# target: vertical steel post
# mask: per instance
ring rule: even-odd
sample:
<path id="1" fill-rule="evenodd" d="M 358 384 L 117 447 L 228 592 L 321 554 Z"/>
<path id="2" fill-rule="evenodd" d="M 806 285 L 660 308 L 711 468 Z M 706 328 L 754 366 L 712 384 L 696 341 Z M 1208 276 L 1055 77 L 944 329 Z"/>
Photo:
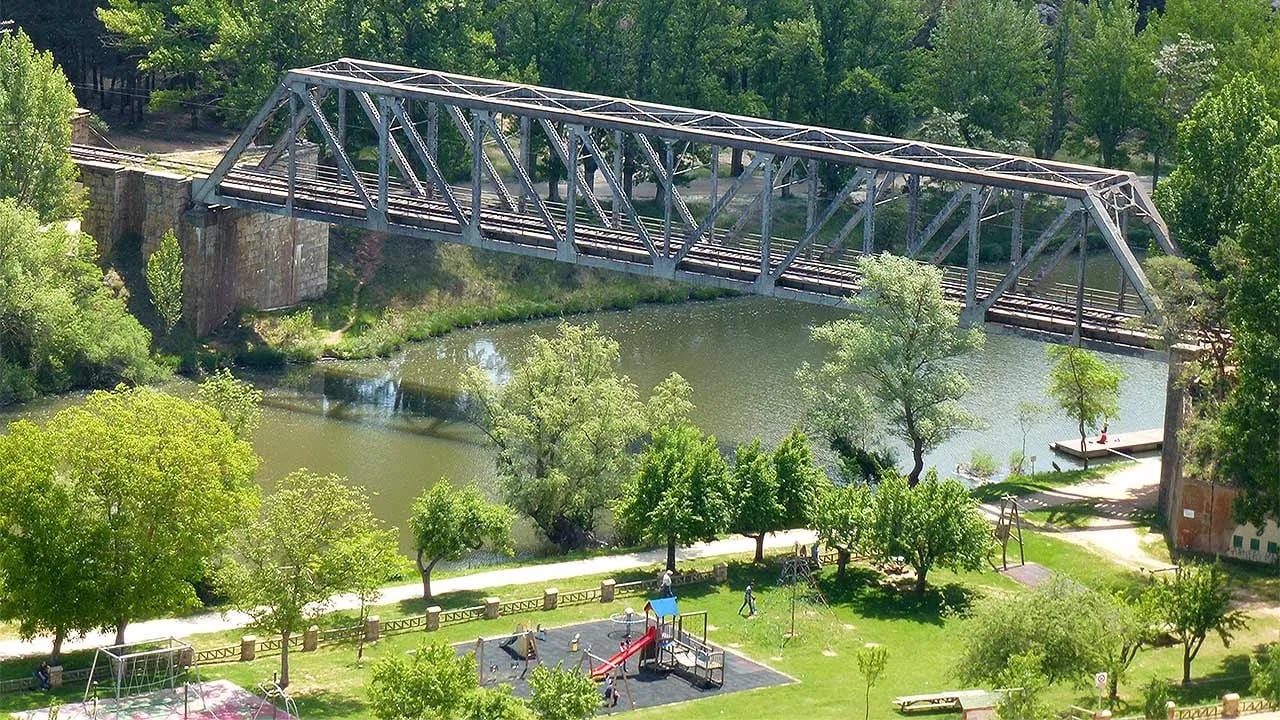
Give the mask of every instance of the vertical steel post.
<path id="1" fill-rule="evenodd" d="M 920 175 L 910 173 L 907 177 L 908 199 L 907 236 L 907 248 L 915 248 L 920 232 Z"/>
<path id="2" fill-rule="evenodd" d="M 519 121 L 519 161 L 524 167 L 525 172 L 532 181 L 535 174 L 529 157 L 532 153 L 531 140 L 531 119 L 527 116 L 520 116 Z M 526 211 L 528 199 L 528 193 L 522 182 L 518 204 L 518 212 L 522 214 Z"/>
<path id="3" fill-rule="evenodd" d="M 337 132 L 337 136 L 338 144 L 345 149 L 347 132 L 347 124 L 346 120 L 347 114 L 347 93 L 345 89 L 341 88 L 337 88 L 337 93 L 338 97 L 337 102 L 338 109 Z M 344 177 L 343 170 L 339 166 L 338 171 L 340 179 Z M 291 127 L 294 126 L 291 118 Z"/>
<path id="4" fill-rule="evenodd" d="M 977 274 L 980 253 L 979 236 L 979 225 L 981 209 L 981 193 L 977 186 L 969 186 L 970 204 L 968 220 L 968 256 L 965 295 L 965 309 L 973 309 L 976 305 L 976 296 Z"/>
<path id="5" fill-rule="evenodd" d="M 863 239 L 862 254 L 867 255 L 874 253 L 875 209 L 877 194 L 877 170 L 871 169 L 867 177 L 865 197 L 863 211 Z"/>
<path id="6" fill-rule="evenodd" d="M 710 167 L 710 185 L 708 201 L 708 211 L 710 212 L 717 204 L 719 200 L 719 166 L 720 146 L 712 144 L 710 150 L 711 154 Z M 713 242 L 715 237 L 716 221 L 717 218 L 713 217 L 707 233 L 708 241 Z"/>
<path id="7" fill-rule="evenodd" d="M 612 216 L 613 226 L 616 230 L 621 228 L 621 218 L 623 199 L 621 195 L 622 191 L 622 179 L 624 168 L 624 152 L 625 136 L 622 131 L 614 131 L 613 137 L 612 169 L 616 187 L 613 193 Z"/>
<path id="8" fill-rule="evenodd" d="M 558 256 L 564 259 L 570 258 L 575 250 L 574 238 L 578 195 L 578 184 L 574 179 L 578 170 L 581 127 L 570 125 L 566 127 L 567 133 L 567 164 L 566 203 L 565 232 L 563 238 L 564 245 L 558 249 Z"/>
<path id="9" fill-rule="evenodd" d="M 762 281 L 769 276 L 772 221 L 772 202 L 774 175 L 773 157 L 767 157 L 763 165 L 763 171 L 761 197 L 760 245 L 761 251 L 760 270 L 758 278 Z"/>
<path id="10" fill-rule="evenodd" d="M 427 153 L 431 160 L 438 165 L 438 131 L 439 127 L 438 114 L 438 105 L 432 101 L 427 104 L 427 128 L 426 145 Z M 443 187 L 439 188 L 441 193 L 449 192 L 448 188 Z M 428 197 L 433 196 L 429 190 Z"/>
<path id="11" fill-rule="evenodd" d="M 390 120 L 391 114 L 387 105 L 385 96 L 379 95 L 376 100 L 379 111 L 378 144 L 378 207 L 385 221 L 388 205 L 389 171 L 388 163 L 389 149 Z"/>
<path id="12" fill-rule="evenodd" d="M 291 87 L 289 95 L 288 162 L 288 171 L 286 208 L 291 215 L 294 207 L 297 170 L 297 125 L 296 121 L 299 109 L 299 100 L 296 87 Z"/>
<path id="13" fill-rule="evenodd" d="M 1073 340 L 1078 347 L 1082 339 L 1082 329 L 1084 302 L 1085 278 L 1087 259 L 1087 234 L 1089 218 L 1087 213 L 1081 213 L 1080 225 L 1078 232 L 1078 244 L 1079 260 L 1077 274 L 1075 321 Z"/>
<path id="14" fill-rule="evenodd" d="M 1123 313 L 1126 309 L 1126 293 L 1128 286 L 1128 280 L 1127 275 L 1123 267 L 1119 268 L 1119 290 L 1117 304 L 1117 311 Z M 1128 243 L 1128 230 L 1130 215 L 1129 211 L 1123 211 L 1120 216 L 1120 222 L 1119 226 L 1121 239 L 1121 242 Z"/>
<path id="15" fill-rule="evenodd" d="M 1024 210 L 1026 197 L 1024 191 L 1013 191 L 1012 196 L 1012 222 L 1010 252 L 1010 265 L 1016 265 L 1022 256 L 1024 231 Z"/>
<path id="16" fill-rule="evenodd" d="M 806 164 L 807 196 L 806 213 L 806 221 L 805 226 L 807 230 L 813 226 L 816 218 L 819 185 L 817 176 L 818 164 L 817 160 L 809 160 Z"/>
<path id="17" fill-rule="evenodd" d="M 474 233 L 474 238 L 477 244 L 480 240 L 480 218 L 482 201 L 483 155 L 483 141 L 485 133 L 485 126 L 483 119 L 486 111 L 472 110 L 472 162 L 471 185 L 471 226 Z"/>
<path id="18" fill-rule="evenodd" d="M 663 237 L 663 252 L 665 256 L 670 254 L 672 211 L 674 188 L 673 170 L 674 166 L 674 156 L 673 141 L 664 138 L 665 147 L 664 168 L 665 172 L 664 189 L 664 214 Z"/>

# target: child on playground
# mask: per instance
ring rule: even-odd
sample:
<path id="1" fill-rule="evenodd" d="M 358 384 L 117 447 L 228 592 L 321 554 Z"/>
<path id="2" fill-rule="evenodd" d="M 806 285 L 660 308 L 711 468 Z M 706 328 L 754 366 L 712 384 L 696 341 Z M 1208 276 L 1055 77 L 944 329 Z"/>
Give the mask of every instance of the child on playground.
<path id="1" fill-rule="evenodd" d="M 741 615 L 744 609 L 749 609 L 748 617 L 753 617 L 756 613 L 756 609 L 752 584 L 748 583 L 744 591 L 743 602 L 739 609 L 738 614 Z"/>
<path id="2" fill-rule="evenodd" d="M 609 708 L 616 707 L 618 703 L 618 693 L 614 683 L 613 675 L 609 675 L 606 679 L 603 694 L 603 698 L 605 705 Z"/>

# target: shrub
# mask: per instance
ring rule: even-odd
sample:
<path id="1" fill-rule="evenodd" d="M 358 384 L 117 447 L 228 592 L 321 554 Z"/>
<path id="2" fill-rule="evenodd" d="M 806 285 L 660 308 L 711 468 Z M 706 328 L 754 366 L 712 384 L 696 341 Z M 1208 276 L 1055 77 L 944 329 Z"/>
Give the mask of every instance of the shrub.
<path id="1" fill-rule="evenodd" d="M 971 454 L 970 460 L 968 466 L 968 470 L 971 475 L 983 479 L 990 479 L 999 471 L 999 464 L 994 455 L 989 452 L 984 450 L 974 449 Z"/>
<path id="2" fill-rule="evenodd" d="M 1172 696 L 1172 685 L 1165 679 L 1153 676 L 1142 688 L 1143 698 L 1143 716 L 1148 720 L 1163 720 L 1167 715 L 1166 705 Z"/>

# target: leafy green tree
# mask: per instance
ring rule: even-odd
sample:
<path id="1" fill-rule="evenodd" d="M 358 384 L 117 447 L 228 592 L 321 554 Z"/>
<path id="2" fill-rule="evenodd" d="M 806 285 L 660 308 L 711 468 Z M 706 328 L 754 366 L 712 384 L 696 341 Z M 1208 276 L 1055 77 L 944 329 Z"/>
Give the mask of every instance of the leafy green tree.
<path id="1" fill-rule="evenodd" d="M 383 529 L 371 511 L 363 488 L 346 485 L 344 479 L 333 475 L 322 476 L 300 469 L 282 478 L 272 493 L 263 499 L 260 514 L 243 528 L 236 546 L 235 560 L 225 567 L 222 581 L 234 605 L 252 617 L 252 624 L 260 630 L 278 635 L 282 642 L 280 686 L 289 685 L 289 639 L 327 611 L 333 597 L 339 593 L 366 591 L 393 571 L 396 542 L 394 532 Z"/>
<path id="2" fill-rule="evenodd" d="M 659 430 L 640 457 L 636 477 L 619 502 L 616 513 L 620 523 L 647 539 L 665 544 L 667 548 L 667 568 L 674 570 L 677 545 L 698 541 L 710 541 L 727 528 L 731 519 L 732 497 L 728 468 L 713 437 L 704 436 L 693 426 Z"/>
<path id="3" fill-rule="evenodd" d="M 71 218 L 79 212 L 82 197 L 75 185 L 78 172 L 68 153 L 71 136 L 71 118 L 77 104 L 69 83 L 49 52 L 39 53 L 28 36 L 20 30 L 15 33 L 0 34 L 0 66 L 6 70 L 0 75 L 0 123 L 5 139 L 0 145 L 0 198 L 13 198 L 17 204 L 34 210 L 42 222 Z"/>
<path id="4" fill-rule="evenodd" d="M 157 379 L 164 374 L 149 355 L 150 335 L 127 311 L 123 301 L 104 286 L 102 271 L 95 265 L 95 244 L 85 235 L 68 231 L 60 222 L 42 226 L 35 212 L 15 205 L 12 199 L 0 200 L 0 404 L 29 399 L 41 392 L 63 391 L 78 386 L 110 386 L 120 382 L 138 383 Z"/>
<path id="5" fill-rule="evenodd" d="M 1040 129 L 1035 138 L 1034 151 L 1037 157 L 1053 158 L 1062 146 L 1070 118 L 1070 105 L 1074 66 L 1080 49 L 1083 8 L 1078 3 L 1065 2 L 1039 6 L 1042 12 L 1053 13 L 1052 22 L 1048 22 L 1049 30 L 1048 66 L 1046 92 L 1046 110 L 1039 114 Z"/>
<path id="6" fill-rule="evenodd" d="M 999 716 L 1002 720 L 1047 720 L 1053 716 L 1043 699 L 1042 694 L 1049 684 L 1041 669 L 1044 660 L 1036 653 L 1026 653 L 1013 656 L 998 672 L 996 683 L 998 687 L 1008 688 L 1001 696 L 997 705 Z"/>
<path id="7" fill-rule="evenodd" d="M 645 421 L 650 432 L 666 427 L 675 427 L 690 424 L 694 405 L 691 399 L 692 389 L 686 380 L 677 373 L 673 372 L 656 385 L 644 409 Z"/>
<path id="8" fill-rule="evenodd" d="M 1217 632 L 1224 645 L 1229 645 L 1234 633 L 1246 627 L 1246 615 L 1241 611 L 1233 608 L 1232 596 L 1227 575 L 1218 565 L 1192 564 L 1180 565 L 1174 576 L 1160 576 L 1148 590 L 1147 600 L 1151 605 L 1156 621 L 1183 646 L 1183 686 L 1191 682 L 1191 665 L 1210 632 Z"/>
<path id="9" fill-rule="evenodd" d="M 86 567 L 85 558 L 93 556 L 98 544 L 88 506 L 82 503 L 73 484 L 61 480 L 57 474 L 58 454 L 56 445 L 45 430 L 26 420 L 10 424 L 5 434 L 0 434 L 0 479 L 0 575 L 5 581 L 4 593 L 0 594 L 0 619 L 17 623 L 18 634 L 26 640 L 42 635 L 53 635 L 51 662 L 59 665 L 62 645 L 68 635 L 93 630 L 107 614 L 105 598 L 98 595 L 92 567 Z"/>
<path id="10" fill-rule="evenodd" d="M 850 301 L 856 313 L 813 329 L 813 338 L 830 346 L 825 362 L 815 371 L 801 371 L 814 396 L 839 408 L 877 409 L 888 426 L 911 448 L 913 465 L 908 477 L 910 485 L 918 483 L 924 466 L 924 454 L 962 430 L 977 427 L 978 420 L 958 403 L 970 386 L 962 373 L 954 367 L 954 358 L 981 348 L 983 338 L 980 330 L 958 331 L 959 307 L 941 294 L 942 271 L 888 253 L 861 260 L 862 292 Z"/>
<path id="11" fill-rule="evenodd" d="M 1152 99 L 1147 102 L 1148 111 L 1143 124 L 1146 131 L 1145 146 L 1152 153 L 1153 169 L 1153 186 L 1158 186 L 1161 178 L 1162 159 L 1174 150 L 1177 128 L 1209 86 L 1218 63 L 1212 44 L 1195 40 L 1184 32 L 1175 38 L 1163 42 L 1154 55 L 1155 82 L 1150 87 Z"/>
<path id="12" fill-rule="evenodd" d="M 181 317 L 183 310 L 183 284 L 184 264 L 181 247 L 172 229 L 164 234 L 159 246 L 148 258 L 145 267 L 145 278 L 154 308 L 164 323 L 166 332 L 171 332 Z"/>
<path id="13" fill-rule="evenodd" d="M 791 529 L 806 526 L 812 519 L 813 510 L 822 489 L 829 482 L 824 472 L 817 463 L 807 436 L 796 426 L 776 447 L 772 457 L 778 484 L 778 499 L 782 508 L 781 529 Z"/>
<path id="14" fill-rule="evenodd" d="M 755 439 L 749 445 L 739 446 L 735 452 L 732 473 L 732 519 L 729 530 L 742 534 L 755 540 L 755 551 L 754 562 L 762 563 L 764 558 L 763 551 L 764 541 L 768 533 L 779 529 L 782 524 L 784 509 L 778 498 L 779 488 L 776 470 L 768 455 L 761 447 L 759 439 Z"/>
<path id="15" fill-rule="evenodd" d="M 1277 122 L 1275 107 L 1268 102 L 1262 85 L 1252 76 L 1235 77 L 1219 91 L 1206 94 L 1178 127 L 1177 167 L 1156 190 L 1155 199 L 1183 251 L 1202 271 L 1216 275 L 1210 252 L 1225 238 L 1234 234 L 1251 209 L 1245 203 L 1245 183 L 1265 149 L 1280 143 L 1280 126 Z"/>
<path id="16" fill-rule="evenodd" d="M 456 489 L 446 478 L 442 478 L 415 500 L 409 516 L 409 525 L 414 538 L 417 566 L 423 582 L 423 598 L 432 600 L 430 578 L 432 570 L 441 560 L 456 561 L 486 545 L 497 552 L 509 555 L 514 552 L 511 530 L 513 519 L 510 509 L 505 506 L 487 502 L 482 492 L 474 485 Z"/>
<path id="17" fill-rule="evenodd" d="M 1275 481 L 1280 474 L 1280 388 L 1275 380 L 1280 376 L 1280 317 L 1275 310 L 1280 299 L 1280 258 L 1275 239 L 1280 236 L 1280 142 L 1261 153 L 1244 193 L 1245 220 L 1239 231 L 1239 243 L 1230 243 L 1223 254 L 1233 256 L 1226 279 L 1227 309 L 1234 344 L 1233 355 L 1236 365 L 1236 383 L 1223 407 L 1216 435 L 1213 439 L 1222 474 L 1246 491 L 1236 498 L 1236 516 L 1263 528 L 1266 519 L 1280 520 L 1280 489 Z"/>
<path id="18" fill-rule="evenodd" d="M 1152 288 L 1156 308 L 1147 318 L 1158 330 L 1164 344 L 1169 346 L 1184 342 L 1194 342 L 1206 349 L 1210 367 L 1195 374 L 1206 375 L 1214 396 L 1221 400 L 1229 388 L 1228 368 L 1232 344 L 1230 334 L 1230 319 L 1227 314 L 1226 285 L 1208 278 L 1190 261 L 1181 257 L 1161 255 L 1149 258 L 1143 264 Z"/>
<path id="19" fill-rule="evenodd" d="M 237 379 L 227 368 L 220 368 L 200 382 L 197 388 L 197 399 L 215 409 L 224 421 L 238 437 L 249 441 L 260 424 L 263 393 L 250 383 Z"/>
<path id="20" fill-rule="evenodd" d="M 524 702 L 511 696 L 508 689 L 481 688 L 478 680 L 475 655 L 471 653 L 459 655 L 447 643 L 425 643 L 408 655 L 392 655 L 381 659 L 373 666 L 368 690 L 373 715 L 382 720 L 532 720 L 534 716 Z"/>
<path id="21" fill-rule="evenodd" d="M 527 359 L 513 370 L 509 381 L 499 389 L 479 366 L 468 369 L 462 376 L 472 415 L 497 448 L 498 482 L 510 506 L 530 518 L 548 540 L 563 548 L 578 547 L 588 542 L 603 511 L 617 498 L 624 479 L 631 473 L 632 459 L 627 448 L 641 433 L 643 409 L 632 381 L 618 373 L 619 349 L 617 343 L 600 334 L 596 326 L 561 325 L 555 338 L 532 337 Z"/>
<path id="22" fill-rule="evenodd" d="M 1002 139 L 1026 139 L 1029 135 L 1031 122 L 1036 112 L 1037 91 L 1045 81 L 1047 35 L 1034 10 L 1012 0 L 957 0 L 944 4 L 931 37 L 933 50 L 928 57 L 929 96 L 936 107 L 946 111 L 963 113 L 972 125 Z M 966 130 L 966 138 L 972 143 L 974 136 L 971 130 Z"/>
<path id="23" fill-rule="evenodd" d="M 837 577 L 842 579 L 853 554 L 859 553 L 868 548 L 867 542 L 872 518 L 873 498 L 866 485 L 849 484 L 827 487 L 819 496 L 815 507 L 813 523 L 819 539 L 826 545 L 837 550 Z"/>
<path id="24" fill-rule="evenodd" d="M 884 646 L 874 643 L 866 643 L 859 651 L 857 657 L 858 671 L 864 682 L 865 691 L 864 698 L 864 720 L 869 720 L 870 710 L 870 692 L 877 683 L 884 671 L 887 664 L 888 653 Z"/>
<path id="25" fill-rule="evenodd" d="M 1119 408 L 1119 387 L 1124 375 L 1121 371 L 1092 352 L 1079 347 L 1055 345 L 1047 348 L 1047 352 L 1054 365 L 1050 372 L 1048 394 L 1069 417 L 1077 422 L 1082 454 L 1086 447 L 1088 430 L 1097 429 L 1101 423 L 1118 416 Z M 1088 468 L 1088 458 L 1084 457 L 1084 465 Z"/>
<path id="26" fill-rule="evenodd" d="M 596 685 L 586 674 L 560 667 L 550 668 L 540 664 L 530 673 L 529 684 L 531 691 L 530 705 L 540 720 L 585 720 L 595 715 L 600 703 Z"/>
<path id="27" fill-rule="evenodd" d="M 1147 105 L 1154 72 L 1147 39 L 1135 31 L 1138 21 L 1138 9 L 1127 0 L 1112 0 L 1108 2 L 1090 4 L 1086 12 L 1085 32 L 1072 68 L 1074 81 L 1072 109 L 1081 132 L 1097 141 L 1100 160 L 1104 166 L 1114 166 L 1119 145 L 1140 125 L 1148 111 Z"/>
<path id="28" fill-rule="evenodd" d="M 916 573 L 915 591 L 922 596 L 927 586 L 927 574 L 936 566 L 958 571 L 982 569 L 994 547 L 991 529 L 964 485 L 954 480 L 939 480 L 936 471 L 931 470 L 920 483 L 914 486 L 898 475 L 882 480 L 874 496 L 866 544 L 874 558 L 884 563 L 900 556 Z"/>
<path id="29" fill-rule="evenodd" d="M 257 493 L 253 480 L 258 461 L 249 444 L 237 437 L 212 408 L 146 388 L 120 389 L 114 392 L 95 392 L 79 405 L 62 410 L 48 422 L 47 433 L 55 454 L 58 482 L 64 483 L 81 507 L 78 521 L 93 540 L 83 562 L 96 598 L 97 626 L 116 629 L 116 643 L 123 643 L 129 621 L 200 606 L 192 584 L 204 577 L 210 560 L 225 550 L 230 533 L 256 505 Z"/>
<path id="30" fill-rule="evenodd" d="M 1254 694 L 1265 699 L 1273 706 L 1280 705 L 1280 652 L 1275 644 L 1266 647 L 1259 653 L 1250 658 L 1250 675 L 1252 679 L 1250 691 Z"/>

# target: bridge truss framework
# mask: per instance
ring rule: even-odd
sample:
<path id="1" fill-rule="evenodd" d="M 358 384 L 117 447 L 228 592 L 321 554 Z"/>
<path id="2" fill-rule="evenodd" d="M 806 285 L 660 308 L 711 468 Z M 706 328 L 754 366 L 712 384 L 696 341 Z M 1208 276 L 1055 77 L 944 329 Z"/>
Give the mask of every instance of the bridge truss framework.
<path id="1" fill-rule="evenodd" d="M 206 181 L 197 184 L 192 200 L 199 205 L 225 205 L 600 267 L 830 305 L 842 303 L 859 289 L 856 257 L 886 249 L 875 225 L 889 203 L 905 202 L 905 236 L 891 243 L 898 253 L 940 266 L 964 243 L 965 264 L 946 268 L 944 290 L 965 309 L 968 318 L 1120 345 L 1147 346 L 1150 338 L 1135 326 L 1125 303 L 1131 293 L 1143 310 L 1154 310 L 1146 278 L 1126 239 L 1130 218 L 1146 224 L 1164 253 L 1178 253 L 1158 212 L 1133 173 L 581 93 L 350 59 L 288 72 Z M 1120 293 L 1095 292 L 1084 285 L 1090 231 L 1103 240 L 1120 270 Z M 563 204 L 544 200 L 534 182 L 535 156 L 538 149 L 559 162 L 566 179 Z M 656 218 L 640 213 L 624 191 L 624 171 L 634 162 L 657 186 Z M 803 186 L 804 231 L 785 238 L 774 232 L 780 194 L 794 194 Z M 680 183 L 692 157 L 710 172 L 705 212 L 695 214 Z M 441 158 L 442 132 L 464 145 L 471 169 L 464 183 L 451 183 Z M 1008 229 L 1008 259 L 996 264 L 982 260 L 982 229 L 996 224 Z M 1052 272 L 1073 254 L 1080 260 L 1074 287 L 1045 283 Z M 739 153 L 745 169 L 736 177 L 720 177 L 724 152 Z M 921 208 L 927 191 L 947 199 L 928 219 Z M 325 161 L 308 161 L 306 137 L 314 137 Z M 1042 222 L 1034 228 L 1025 220 L 1033 203 Z"/>

